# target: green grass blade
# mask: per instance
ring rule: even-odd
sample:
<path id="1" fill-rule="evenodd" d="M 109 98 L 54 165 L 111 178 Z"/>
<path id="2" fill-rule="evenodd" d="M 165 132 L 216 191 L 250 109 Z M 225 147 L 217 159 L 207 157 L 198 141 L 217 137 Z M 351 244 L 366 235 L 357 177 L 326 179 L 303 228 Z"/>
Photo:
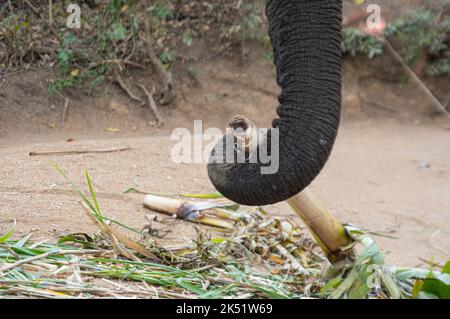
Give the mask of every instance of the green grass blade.
<path id="1" fill-rule="evenodd" d="M 96 211 L 96 209 L 94 205 L 92 205 L 92 204 L 86 196 L 77 186 L 58 166 L 56 164 L 52 163 L 52 165 L 60 175 L 64 177 L 70 184 L 72 187 L 79 195 L 82 199 L 85 204 L 95 213 Z"/>
<path id="2" fill-rule="evenodd" d="M 16 219 L 15 221 L 14 219 L 13 224 L 10 228 L 5 234 L 0 236 L 0 244 L 6 242 L 14 233 L 16 225 Z"/>
<path id="3" fill-rule="evenodd" d="M 102 217 L 99 205 L 94 191 L 90 177 L 87 171 L 86 170 L 85 175 L 88 185 L 91 197 L 94 203 L 96 210 L 97 214 Z"/>

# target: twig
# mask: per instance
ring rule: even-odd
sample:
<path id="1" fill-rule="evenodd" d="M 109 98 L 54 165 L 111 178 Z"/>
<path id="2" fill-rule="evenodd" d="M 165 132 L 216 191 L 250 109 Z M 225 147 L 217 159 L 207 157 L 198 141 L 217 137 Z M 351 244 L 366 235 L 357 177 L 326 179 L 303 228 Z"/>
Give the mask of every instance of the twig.
<path id="1" fill-rule="evenodd" d="M 111 59 L 107 60 L 104 60 L 100 62 L 93 64 L 91 64 L 88 68 L 89 70 L 94 69 L 104 64 L 116 64 L 120 66 L 121 63 L 128 65 L 144 70 L 146 69 L 145 66 L 137 62 L 126 59 Z"/>
<path id="2" fill-rule="evenodd" d="M 111 153 L 127 151 L 132 150 L 132 148 L 130 147 L 126 147 L 124 148 L 109 149 L 103 150 L 83 150 L 61 151 L 39 151 L 31 152 L 30 151 L 29 156 L 42 156 L 61 155 L 75 155 L 93 153 L 101 153 L 99 154 L 106 153 Z"/>
<path id="3" fill-rule="evenodd" d="M 95 249 L 82 249 L 78 250 L 62 250 L 54 254 L 59 255 L 97 255 L 105 253 L 106 252 L 101 250 Z"/>
<path id="4" fill-rule="evenodd" d="M 134 94 L 125 84 L 119 74 L 116 75 L 116 80 L 122 89 L 127 93 L 130 98 L 140 103 L 142 107 L 146 103 L 139 97 L 135 95 Z"/>
<path id="5" fill-rule="evenodd" d="M 62 129 L 65 126 L 67 114 L 69 104 L 70 100 L 66 98 L 66 99 L 62 115 L 60 126 Z"/>
<path id="6" fill-rule="evenodd" d="M 126 59 L 124 60 L 107 60 L 106 62 L 116 62 L 125 64 L 133 66 L 140 69 L 145 70 L 145 66 L 139 63 Z"/>
<path id="7" fill-rule="evenodd" d="M 14 18 L 15 20 L 15 16 L 14 11 L 12 7 L 11 0 L 8 0 L 8 4 L 10 11 L 11 14 Z"/>
<path id="8" fill-rule="evenodd" d="M 39 10 L 31 3 L 27 0 L 24 0 L 25 3 L 37 14 L 39 14 Z"/>
<path id="9" fill-rule="evenodd" d="M 425 258 L 419 257 L 419 261 L 420 260 L 424 262 L 433 267 L 437 267 L 443 269 L 444 267 L 444 265 L 439 263 L 427 260 Z"/>
<path id="10" fill-rule="evenodd" d="M 430 91 L 415 73 L 404 61 L 403 59 L 393 47 L 387 38 L 385 44 L 388 53 L 402 66 L 405 71 L 418 86 L 429 99 L 433 105 L 436 111 L 440 114 L 450 117 L 449 113 L 447 111 L 441 103 Z"/>
<path id="11" fill-rule="evenodd" d="M 220 57 L 221 56 L 230 49 L 233 45 L 233 43 L 227 43 L 229 44 L 222 45 L 222 46 L 218 51 L 217 50 L 213 56 L 212 54 L 211 60 L 215 60 L 215 59 Z"/>
<path id="12" fill-rule="evenodd" d="M 52 26 L 53 24 L 53 1 L 51 0 L 49 0 L 49 25 Z"/>
<path id="13" fill-rule="evenodd" d="M 166 105 L 171 103 L 175 97 L 172 91 L 173 87 L 172 74 L 168 71 L 166 69 L 156 54 L 153 47 L 153 40 L 151 35 L 151 31 L 148 17 L 144 17 L 144 31 L 146 36 L 145 40 L 147 43 L 147 50 L 150 60 L 152 64 L 157 70 L 160 75 L 163 79 L 164 82 L 163 87 L 164 87 L 161 100 L 160 101 L 160 105 Z"/>
<path id="14" fill-rule="evenodd" d="M 20 260 L 14 263 L 10 264 L 7 265 L 1 268 L 0 269 L 0 276 L 2 276 L 2 273 L 6 271 L 20 266 L 29 263 L 31 263 L 37 260 L 49 257 L 51 255 L 58 253 L 58 251 L 50 251 L 37 256 L 34 256 L 26 259 Z"/>
<path id="15" fill-rule="evenodd" d="M 148 99 L 149 105 L 153 112 L 156 118 L 157 122 L 157 126 L 161 127 L 162 125 L 163 127 L 163 120 L 160 114 L 155 101 L 153 97 L 153 95 L 155 92 L 155 88 L 154 86 L 151 94 L 144 85 L 139 85 L 139 87 L 143 90 L 146 95 Z"/>

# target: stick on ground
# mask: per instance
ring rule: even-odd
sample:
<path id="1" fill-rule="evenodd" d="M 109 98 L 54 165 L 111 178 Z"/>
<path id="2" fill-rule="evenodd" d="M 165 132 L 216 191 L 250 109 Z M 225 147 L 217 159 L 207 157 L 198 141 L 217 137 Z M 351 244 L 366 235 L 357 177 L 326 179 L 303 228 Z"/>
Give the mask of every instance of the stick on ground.
<path id="1" fill-rule="evenodd" d="M 111 153 L 127 151 L 132 150 L 132 148 L 130 147 L 124 147 L 126 148 L 121 148 L 102 150 L 80 150 L 58 151 L 37 151 L 31 152 L 30 151 L 29 156 L 43 156 L 62 155 L 76 155 L 92 153 L 102 154 L 103 153 Z"/>

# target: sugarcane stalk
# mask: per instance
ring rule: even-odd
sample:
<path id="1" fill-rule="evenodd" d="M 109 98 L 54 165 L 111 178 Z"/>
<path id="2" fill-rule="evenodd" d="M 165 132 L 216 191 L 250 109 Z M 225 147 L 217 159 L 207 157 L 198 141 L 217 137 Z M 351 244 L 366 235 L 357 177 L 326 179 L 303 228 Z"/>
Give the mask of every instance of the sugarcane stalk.
<path id="1" fill-rule="evenodd" d="M 144 199 L 144 206 L 149 209 L 162 213 L 173 216 L 181 217 L 183 210 L 191 206 L 195 206 L 195 202 L 160 196 L 151 195 L 147 195 Z M 206 215 L 214 215 L 213 209 L 205 209 L 200 212 L 195 219 L 189 219 L 190 221 L 197 222 L 207 225 L 227 229 L 234 229 L 234 225 L 224 219 Z"/>
<path id="2" fill-rule="evenodd" d="M 324 253 L 330 262 L 334 263 L 353 254 L 352 250 L 343 250 L 342 248 L 347 247 L 352 244 L 352 240 L 348 235 L 343 225 L 330 213 L 310 190 L 307 189 L 287 200 L 287 202 L 297 215 L 301 218 Z"/>

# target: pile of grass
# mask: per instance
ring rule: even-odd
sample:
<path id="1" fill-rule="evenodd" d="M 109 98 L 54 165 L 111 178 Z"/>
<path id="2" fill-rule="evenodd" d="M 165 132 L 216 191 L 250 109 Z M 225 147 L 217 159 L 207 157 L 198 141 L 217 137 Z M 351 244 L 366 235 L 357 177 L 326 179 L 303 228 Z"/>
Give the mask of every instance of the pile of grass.
<path id="1" fill-rule="evenodd" d="M 49 298 L 100 298 L 104 297 L 163 298 L 279 298 L 319 297 L 320 288 L 316 280 L 324 261 L 314 244 L 305 233 L 275 218 L 266 218 L 262 210 L 243 214 L 245 219 L 238 223 L 236 230 L 231 236 L 213 237 L 208 233 L 199 229 L 197 238 L 184 245 L 173 247 L 162 246 L 153 238 L 139 230 L 133 229 L 115 220 L 110 219 L 101 212 L 89 176 L 86 175 L 90 192 L 89 196 L 73 185 L 80 195 L 88 216 L 102 231 L 99 235 L 74 234 L 61 237 L 57 244 L 32 242 L 27 236 L 19 240 L 10 240 L 14 232 L 14 226 L 0 238 L 0 296 L 40 297 Z M 302 265 L 293 254 L 297 247 L 294 242 L 303 242 L 298 252 L 303 258 Z"/>
<path id="2" fill-rule="evenodd" d="M 291 280 L 294 287 L 295 283 L 292 277 L 263 274 L 241 265 L 235 265 L 231 262 L 218 266 L 212 266 L 195 269 L 184 269 L 159 263 L 130 261 L 117 257 L 113 251 L 96 249 L 92 250 L 76 249 L 72 246 L 32 243 L 25 238 L 18 241 L 5 241 L 0 249 L 0 264 L 4 265 L 0 277 L 0 296 L 38 297 L 63 299 L 68 298 L 100 298 L 104 297 L 151 298 L 223 298 L 227 297 L 248 298 L 296 298 L 297 294 L 287 287 L 286 280 Z"/>
<path id="3" fill-rule="evenodd" d="M 233 217 L 234 231 L 216 238 L 199 227 L 197 238 L 186 244 L 177 246 L 164 246 L 148 234 L 107 217 L 101 211 L 88 173 L 86 177 L 89 193 L 83 193 L 62 171 L 58 169 L 79 194 L 88 218 L 102 230 L 97 235 L 73 234 L 61 237 L 57 243 L 31 241 L 29 235 L 17 240 L 12 240 L 15 224 L 0 238 L 0 297 L 41 298 L 259 298 L 386 298 L 446 297 L 450 286 L 450 263 L 440 273 L 427 270 L 389 267 L 384 264 L 384 254 L 369 234 L 353 226 L 345 227 L 349 233 L 362 248 L 355 260 L 348 260 L 333 266 L 329 264 L 307 232 L 290 222 L 273 217 L 262 209 L 235 211 L 236 207 L 230 208 L 229 213 Z M 206 200 L 222 200 L 215 194 L 185 195 Z"/>

